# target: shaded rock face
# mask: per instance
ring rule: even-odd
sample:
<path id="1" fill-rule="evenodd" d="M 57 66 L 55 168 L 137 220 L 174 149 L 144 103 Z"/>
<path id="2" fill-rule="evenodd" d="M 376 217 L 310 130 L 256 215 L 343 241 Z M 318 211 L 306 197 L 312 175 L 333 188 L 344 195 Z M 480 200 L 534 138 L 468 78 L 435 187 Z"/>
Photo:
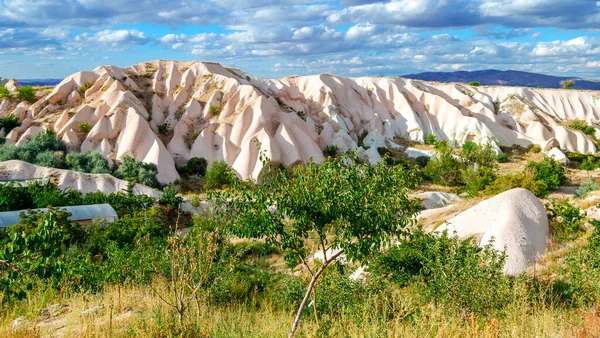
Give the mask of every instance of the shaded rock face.
<path id="1" fill-rule="evenodd" d="M 48 94 L 32 105 L 18 108 L 17 114 L 22 120 L 29 119 L 34 126 L 44 125 L 56 131 L 60 137 L 69 140 L 69 146 L 81 151 L 97 150 L 108 158 L 119 161 L 126 155 L 157 165 L 160 183 L 170 183 L 180 178 L 174 166 L 185 164 L 191 157 L 204 157 L 209 162 L 224 160 L 234 168 L 242 178 L 257 177 L 263 167 L 258 155 L 262 150 L 271 160 L 287 164 L 310 161 L 320 162 L 324 159 L 321 148 L 334 144 L 343 151 L 355 150 L 371 163 L 381 160 L 376 149 L 384 146 L 398 148 L 393 139 L 400 138 L 422 143 L 426 135 L 435 134 L 439 140 L 448 140 L 457 145 L 470 141 L 502 146 L 538 144 L 543 147 L 551 140 L 562 149 L 587 153 L 596 152 L 595 142 L 583 134 L 560 126 L 560 121 L 579 119 L 595 124 L 600 113 L 600 99 L 597 93 L 568 90 L 552 90 L 511 87 L 472 87 L 456 84 L 433 85 L 401 78 L 344 78 L 328 74 L 278 79 L 262 79 L 238 70 L 206 62 L 151 61 L 124 68 L 106 66 L 68 76 Z M 77 124 L 88 122 L 93 127 L 87 135 L 81 134 Z M 21 135 L 26 135 L 26 128 L 20 128 L 10 138 L 9 142 L 18 142 Z"/>
<path id="2" fill-rule="evenodd" d="M 480 203 L 454 217 L 438 228 L 436 232 L 448 230 L 450 234 L 454 233 L 461 238 L 474 237 L 482 247 L 493 242 L 493 248 L 500 251 L 506 250 L 507 260 L 504 269 L 505 273 L 512 275 L 517 275 L 527 269 L 530 264 L 544 253 L 549 239 L 549 226 L 546 211 L 539 199 L 526 189 L 519 188 L 507 191 Z"/>

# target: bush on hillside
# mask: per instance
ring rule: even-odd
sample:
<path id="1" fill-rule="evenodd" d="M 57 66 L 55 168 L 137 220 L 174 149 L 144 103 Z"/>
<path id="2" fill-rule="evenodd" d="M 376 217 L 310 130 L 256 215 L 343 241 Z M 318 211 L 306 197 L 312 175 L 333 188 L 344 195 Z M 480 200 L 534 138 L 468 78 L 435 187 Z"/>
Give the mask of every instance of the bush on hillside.
<path id="1" fill-rule="evenodd" d="M 157 173 L 157 166 L 154 164 L 141 162 L 130 156 L 125 156 L 121 164 L 114 173 L 114 176 L 118 178 L 146 185 L 152 187 L 157 187 L 160 186 L 156 177 Z"/>
<path id="2" fill-rule="evenodd" d="M 483 195 L 488 196 L 494 196 L 506 191 L 517 188 L 523 188 L 528 190 L 538 197 L 544 197 L 549 193 L 547 184 L 543 181 L 537 180 L 533 180 L 530 174 L 527 175 L 523 173 L 517 173 L 515 174 L 507 174 L 498 177 L 483 190 Z"/>
<path id="3" fill-rule="evenodd" d="M 473 81 L 468 84 L 471 86 L 476 86 L 474 87 L 480 86 L 480 82 L 476 81 Z"/>
<path id="4" fill-rule="evenodd" d="M 438 304 L 448 308 L 455 309 L 465 315 L 472 313 L 479 315 L 489 315 L 500 309 L 510 301 L 511 289 L 510 279 L 503 274 L 502 270 L 506 259 L 506 255 L 495 250 L 489 245 L 482 249 L 473 243 L 472 239 L 461 240 L 456 236 L 449 235 L 446 230 L 441 234 L 433 234 L 417 229 L 397 246 L 392 247 L 386 252 L 377 257 L 376 261 L 369 266 L 369 271 L 375 275 L 394 282 L 402 287 L 413 285 L 422 290 L 427 296 Z"/>
<path id="5" fill-rule="evenodd" d="M 429 145 L 434 145 L 437 141 L 437 137 L 433 133 L 426 136 L 424 142 Z"/>
<path id="6" fill-rule="evenodd" d="M 18 147 L 13 144 L 0 147 L 0 161 L 19 160 L 35 164 L 39 164 L 36 160 L 38 155 L 45 152 L 50 152 L 54 153 L 61 158 L 54 160 L 49 159 L 48 155 L 44 155 L 39 158 L 42 164 L 53 163 L 53 164 L 62 162 L 62 158 L 66 152 L 66 147 L 64 143 L 56 138 L 54 132 L 49 130 L 47 131 L 33 135 L 29 141 L 23 145 Z"/>
<path id="7" fill-rule="evenodd" d="M 558 241 L 567 241 L 576 238 L 582 230 L 581 226 L 587 215 L 585 211 L 582 212 L 580 209 L 573 206 L 568 199 L 551 199 L 550 203 L 545 204 L 548 215 L 551 233 Z"/>
<path id="8" fill-rule="evenodd" d="M 327 145 L 322 150 L 325 157 L 329 157 L 334 158 L 340 155 L 340 149 L 335 145 Z"/>
<path id="9" fill-rule="evenodd" d="M 237 179 L 236 173 L 234 171 L 225 161 L 221 160 L 211 163 L 205 175 L 207 187 L 210 189 L 222 188 L 227 185 L 230 185 L 236 181 Z"/>
<path id="10" fill-rule="evenodd" d="M 96 174 L 107 174 L 111 173 L 109 166 L 109 162 L 99 152 L 94 151 L 86 153 L 75 153 L 77 152 L 68 153 L 65 158 L 65 165 L 72 170 L 89 173 Z"/>
<path id="11" fill-rule="evenodd" d="M 541 151 L 541 147 L 537 145 L 535 145 L 530 148 L 530 152 L 535 153 L 540 153 Z"/>
<path id="12" fill-rule="evenodd" d="M 17 96 L 19 99 L 31 102 L 35 100 L 35 93 L 36 95 L 34 88 L 31 86 L 27 85 L 20 88 L 18 90 Z"/>
<path id="13" fill-rule="evenodd" d="M 9 97 L 10 93 L 8 89 L 5 85 L 0 85 L 0 98 L 4 98 Z"/>
<path id="14" fill-rule="evenodd" d="M 561 163 L 557 161 L 552 157 L 547 156 L 540 162 L 530 161 L 527 165 L 526 170 L 532 174 L 532 179 L 536 181 L 541 181 L 545 182 L 549 190 L 553 190 L 559 188 L 567 179 L 565 171 L 565 166 Z"/>
<path id="15" fill-rule="evenodd" d="M 179 167 L 177 169 L 180 174 L 191 175 L 197 175 L 203 177 L 205 176 L 208 165 L 206 160 L 207 159 L 203 158 L 194 157 L 189 160 L 185 166 Z"/>
<path id="16" fill-rule="evenodd" d="M 593 191 L 600 190 L 600 186 L 598 186 L 595 180 L 596 179 L 594 179 L 590 177 L 581 183 L 579 187 L 576 189 L 575 193 L 575 197 L 582 198 L 586 196 L 589 192 Z"/>
<path id="17" fill-rule="evenodd" d="M 462 184 L 461 174 L 460 171 L 464 168 L 463 163 L 460 158 L 455 155 L 453 150 L 447 142 L 437 142 L 436 147 L 435 156 L 426 164 L 424 171 L 425 176 L 432 180 L 433 183 L 442 185 L 453 186 L 458 186 Z"/>
<path id="18" fill-rule="evenodd" d="M 0 129 L 4 130 L 5 135 L 7 135 L 15 128 L 21 125 L 18 118 L 12 114 L 5 117 L 1 118 L 0 119 Z"/>

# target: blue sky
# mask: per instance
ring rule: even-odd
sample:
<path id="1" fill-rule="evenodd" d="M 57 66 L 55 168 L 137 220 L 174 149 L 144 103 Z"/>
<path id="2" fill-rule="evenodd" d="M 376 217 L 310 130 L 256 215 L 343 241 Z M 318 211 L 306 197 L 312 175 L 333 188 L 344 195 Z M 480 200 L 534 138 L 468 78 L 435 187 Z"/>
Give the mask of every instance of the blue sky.
<path id="1" fill-rule="evenodd" d="M 379 75 L 400 75 L 414 72 L 495 69 L 510 69 L 600 79 L 600 0 L 399 0 L 389 1 L 355 0 L 321 1 L 289 0 L 208 0 L 202 1 L 180 0 L 0 0 L 0 78 L 61 78 L 81 70 L 89 70 L 101 65 L 126 66 L 145 61 L 161 59 L 212 61 L 239 68 L 258 76 L 276 77 L 322 73 L 326 72 L 346 76 Z"/>

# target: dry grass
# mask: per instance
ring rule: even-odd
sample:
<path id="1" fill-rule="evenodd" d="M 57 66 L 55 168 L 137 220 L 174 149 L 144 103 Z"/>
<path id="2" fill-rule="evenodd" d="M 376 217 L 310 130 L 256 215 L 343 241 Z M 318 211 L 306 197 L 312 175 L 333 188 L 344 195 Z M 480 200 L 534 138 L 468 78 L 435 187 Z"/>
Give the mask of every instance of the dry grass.
<path id="1" fill-rule="evenodd" d="M 5 337 L 170 337 L 174 336 L 193 337 L 285 337 L 293 317 L 292 312 L 276 310 L 267 304 L 256 305 L 244 304 L 210 308 L 205 305 L 190 308 L 182 328 L 178 327 L 175 317 L 148 287 L 109 287 L 104 293 L 69 295 L 66 312 L 53 317 L 41 317 L 36 310 L 56 302 L 64 302 L 66 297 L 53 293 L 38 293 L 29 298 L 27 304 L 3 310 L 0 316 L 0 336 Z M 397 290 L 383 302 L 379 299 L 368 300 L 355 316 L 331 316 L 320 314 L 321 322 L 330 327 L 328 331 L 319 333 L 319 327 L 310 314 L 301 321 L 298 337 L 500 337 L 594 337 L 600 333 L 600 315 L 597 310 L 561 310 L 548 305 L 534 307 L 518 300 L 508 306 L 506 317 L 492 319 L 450 316 L 431 304 L 421 305 L 408 290 Z M 32 322 L 22 330 L 13 331 L 10 323 L 22 314 Z M 82 311 L 93 307 L 100 309 L 97 313 L 87 317 L 81 316 Z M 157 285 L 159 292 L 167 292 L 163 285 Z"/>

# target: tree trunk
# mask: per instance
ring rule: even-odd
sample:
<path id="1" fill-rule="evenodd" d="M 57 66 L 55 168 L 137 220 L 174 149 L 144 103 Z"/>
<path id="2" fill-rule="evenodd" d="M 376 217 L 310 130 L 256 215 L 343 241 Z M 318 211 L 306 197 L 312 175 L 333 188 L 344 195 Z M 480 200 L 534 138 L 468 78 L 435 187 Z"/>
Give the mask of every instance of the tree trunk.
<path id="1" fill-rule="evenodd" d="M 325 269 L 330 263 L 335 261 L 343 252 L 341 249 L 340 251 L 333 255 L 326 261 L 322 265 L 312 278 L 305 295 L 300 305 L 289 335 L 288 338 L 292 338 L 297 330 L 300 319 L 307 302 L 313 290 L 318 279 Z"/>

